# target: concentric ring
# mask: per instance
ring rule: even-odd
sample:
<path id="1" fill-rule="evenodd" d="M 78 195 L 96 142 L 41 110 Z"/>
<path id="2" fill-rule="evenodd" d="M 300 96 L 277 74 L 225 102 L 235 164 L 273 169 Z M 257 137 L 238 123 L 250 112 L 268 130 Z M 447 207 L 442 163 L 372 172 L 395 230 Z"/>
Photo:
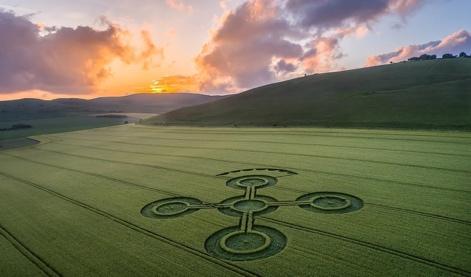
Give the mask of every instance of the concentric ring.
<path id="1" fill-rule="evenodd" d="M 227 181 L 226 184 L 228 186 L 239 189 L 244 189 L 244 191 L 247 187 L 258 188 L 263 188 L 263 187 L 275 185 L 277 182 L 277 178 L 265 175 L 247 175 L 245 176 L 244 176 L 233 178 Z"/>
<path id="2" fill-rule="evenodd" d="M 296 200 L 298 202 L 303 202 L 299 206 L 304 209 L 310 211 L 322 213 L 346 213 L 355 211 L 361 209 L 363 206 L 363 201 L 359 198 L 352 195 L 342 193 L 334 192 L 316 192 L 303 195 Z"/>
<path id="3" fill-rule="evenodd" d="M 286 236 L 279 231 L 270 227 L 259 225 L 254 225 L 250 231 L 245 232 L 240 230 L 238 226 L 233 226 L 217 231 L 208 238 L 205 243 L 205 248 L 210 255 L 226 260 L 241 261 L 255 260 L 272 256 L 280 252 L 285 248 L 287 241 Z"/>
<path id="4" fill-rule="evenodd" d="M 159 200 L 148 204 L 142 208 L 141 213 L 144 216 L 152 218 L 172 218 L 180 216 L 194 212 L 200 208 L 194 207 L 191 206 L 195 205 L 199 205 L 203 202 L 197 199 L 188 197 L 175 197 L 173 198 L 168 198 Z"/>
<path id="5" fill-rule="evenodd" d="M 223 200 L 220 204 L 224 205 L 224 207 L 219 207 L 218 209 L 221 213 L 232 216 L 238 217 L 247 212 L 251 212 L 255 215 L 260 215 L 272 212 L 276 210 L 279 206 L 272 206 L 267 203 L 272 202 L 278 201 L 272 197 L 262 195 L 258 195 L 251 199 L 247 199 L 242 196 L 233 197 Z"/>

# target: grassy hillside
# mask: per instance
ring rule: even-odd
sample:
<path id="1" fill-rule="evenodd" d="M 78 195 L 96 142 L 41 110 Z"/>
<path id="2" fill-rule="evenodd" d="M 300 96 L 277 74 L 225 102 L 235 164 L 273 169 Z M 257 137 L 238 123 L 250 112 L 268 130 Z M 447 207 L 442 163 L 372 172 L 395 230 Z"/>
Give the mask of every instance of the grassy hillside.
<path id="1" fill-rule="evenodd" d="M 471 200 L 471 133 L 461 132 L 398 131 L 304 128 L 160 128 L 137 125 L 123 125 L 111 127 L 35 137 L 43 143 L 0 152 L 0 276 L 7 276 L 112 276 L 457 276 L 471 276 Z M 224 243 L 221 232 L 233 232 Z M 245 187 L 234 186 L 236 180 Z M 247 232 L 234 232 L 238 227 Z"/>
<path id="2" fill-rule="evenodd" d="M 299 126 L 340 126 L 426 128 L 471 128 L 471 59 L 454 59 L 402 63 L 323 74 L 317 74 L 256 88 L 237 95 L 207 104 L 179 109 L 148 120 L 147 124 L 210 125 Z"/>
<path id="3" fill-rule="evenodd" d="M 102 97 L 89 100 L 72 98 L 68 99 L 43 100 L 37 99 L 24 99 L 8 101 L 0 101 L 0 121 L 7 121 L 23 119 L 39 118 L 45 118 L 68 115 L 72 113 L 97 113 L 112 112 L 135 113 L 152 113 L 157 114 L 167 112 L 179 108 L 187 106 L 196 105 L 220 99 L 220 96 L 211 96 L 199 94 L 184 93 L 166 94 L 156 94 L 142 93 L 119 97 Z"/>

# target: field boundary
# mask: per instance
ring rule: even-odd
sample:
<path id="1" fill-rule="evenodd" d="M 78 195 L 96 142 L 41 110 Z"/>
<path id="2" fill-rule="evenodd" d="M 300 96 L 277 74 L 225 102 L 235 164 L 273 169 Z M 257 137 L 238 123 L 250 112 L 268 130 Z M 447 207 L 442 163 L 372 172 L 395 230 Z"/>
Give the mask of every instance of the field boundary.
<path id="1" fill-rule="evenodd" d="M 7 241 L 11 243 L 12 246 L 39 269 L 48 276 L 63 276 L 55 269 L 43 259 L 35 253 L 19 240 L 0 223 L 0 235 L 4 237 Z"/>

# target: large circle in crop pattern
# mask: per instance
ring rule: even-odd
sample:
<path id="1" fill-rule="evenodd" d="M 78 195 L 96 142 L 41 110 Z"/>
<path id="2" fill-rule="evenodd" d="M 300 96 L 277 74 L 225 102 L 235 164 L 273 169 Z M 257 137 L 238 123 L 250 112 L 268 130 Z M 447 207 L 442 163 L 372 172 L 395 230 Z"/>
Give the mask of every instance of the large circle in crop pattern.
<path id="1" fill-rule="evenodd" d="M 246 261 L 270 257 L 282 251 L 286 247 L 287 240 L 284 234 L 273 228 L 260 225 L 254 225 L 250 231 L 244 231 L 240 230 L 239 226 L 233 226 L 217 231 L 208 238 L 205 243 L 205 248 L 210 255 L 226 260 L 241 261 Z"/>
<path id="2" fill-rule="evenodd" d="M 355 211 L 361 209 L 363 206 L 363 201 L 359 198 L 355 196 L 347 194 L 335 192 L 317 192 L 306 194 L 298 198 L 296 201 L 304 203 L 298 205 L 302 208 L 310 211 L 322 213 L 346 213 Z"/>

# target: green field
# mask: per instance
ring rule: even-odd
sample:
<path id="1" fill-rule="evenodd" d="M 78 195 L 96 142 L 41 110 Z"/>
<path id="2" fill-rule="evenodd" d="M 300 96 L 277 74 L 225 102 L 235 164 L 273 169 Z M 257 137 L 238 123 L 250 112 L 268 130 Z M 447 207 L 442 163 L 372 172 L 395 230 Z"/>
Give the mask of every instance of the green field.
<path id="1" fill-rule="evenodd" d="M 119 114 L 128 116 L 124 118 L 110 117 L 98 117 L 104 114 L 79 114 L 64 116 L 56 116 L 41 118 L 35 118 L 31 116 L 25 119 L 6 119 L 0 118 L 0 128 L 7 128 L 14 124 L 28 124 L 32 126 L 32 128 L 7 131 L 0 131 L 0 147 L 3 146 L 3 143 L 7 144 L 6 140 L 13 140 L 30 136 L 43 134 L 64 132 L 87 129 L 103 127 L 124 124 L 126 121 L 130 123 L 152 116 L 154 114 L 140 113 L 126 113 L 124 114 Z"/>
<path id="2" fill-rule="evenodd" d="M 438 276 L 471 275 L 471 132 L 402 131 L 306 128 L 226 128 L 152 127 L 131 124 L 34 137 L 40 144 L 0 152 L 0 276 L 56 275 L 75 276 L 105 275 L 200 276 L 262 275 L 267 276 L 366 276 Z"/>

